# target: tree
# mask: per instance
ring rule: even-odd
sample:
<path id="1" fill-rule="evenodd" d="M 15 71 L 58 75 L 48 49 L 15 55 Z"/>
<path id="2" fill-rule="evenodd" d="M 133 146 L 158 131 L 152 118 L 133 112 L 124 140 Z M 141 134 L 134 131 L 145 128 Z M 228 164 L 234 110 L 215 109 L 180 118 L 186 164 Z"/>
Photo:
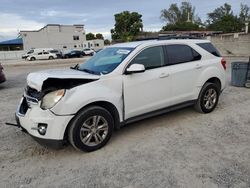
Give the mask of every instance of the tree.
<path id="1" fill-rule="evenodd" d="M 93 33 L 90 33 L 86 34 L 86 39 L 88 40 L 92 40 L 96 39 L 95 35 Z"/>
<path id="2" fill-rule="evenodd" d="M 96 39 L 102 39 L 103 41 L 104 38 L 102 34 L 101 33 L 97 33 L 96 35 Z"/>
<path id="3" fill-rule="evenodd" d="M 163 9 L 161 12 L 161 19 L 168 23 L 168 24 L 161 29 L 165 31 L 169 30 L 173 31 L 188 30 L 198 30 L 201 23 L 201 19 L 196 15 L 195 14 L 195 8 L 191 3 L 187 2 L 182 2 L 180 7 L 179 8 L 177 4 L 171 4 L 169 8 L 167 9 Z"/>
<path id="4" fill-rule="evenodd" d="M 213 12 L 209 13 L 208 14 L 208 23 L 214 23 L 221 20 L 224 16 L 234 15 L 233 14 L 233 13 L 231 9 L 231 5 L 230 5 L 226 3 L 224 5 L 219 7 L 220 8 L 216 8 Z"/>
<path id="5" fill-rule="evenodd" d="M 238 15 L 234 15 L 232 10 L 231 9 L 231 5 L 230 5 L 226 3 L 218 8 L 216 8 L 213 12 L 209 13 L 208 14 L 208 18 L 207 22 L 208 24 L 207 28 L 211 30 L 215 30 L 224 32 L 225 33 L 232 32 L 236 32 L 241 31 L 242 26 L 238 17 L 236 16 Z"/>
<path id="6" fill-rule="evenodd" d="M 184 31 L 199 30 L 201 29 L 198 24 L 197 24 L 190 22 L 178 22 L 174 24 L 168 24 L 165 26 L 163 26 L 162 31 Z"/>
<path id="7" fill-rule="evenodd" d="M 250 8 L 249 6 L 245 4 L 241 4 L 241 6 L 240 4 L 241 8 L 239 16 L 239 20 L 242 28 L 244 28 L 245 24 L 245 23 L 250 21 L 250 14 L 249 12 Z"/>
<path id="8" fill-rule="evenodd" d="M 111 35 L 113 40 L 130 41 L 131 41 L 142 31 L 143 27 L 142 19 L 142 15 L 136 12 L 133 12 L 125 11 L 114 15 L 115 19 L 115 25 L 114 29 L 111 29 Z"/>
<path id="9" fill-rule="evenodd" d="M 182 2 L 180 7 L 179 8 L 177 4 L 171 4 L 169 8 L 170 9 L 163 9 L 161 12 L 161 19 L 165 21 L 169 24 L 183 23 L 186 22 L 191 21 L 189 22 L 197 23 L 197 24 L 202 21 L 201 20 L 196 14 L 195 16 L 195 8 L 191 3 L 187 2 Z"/>
<path id="10" fill-rule="evenodd" d="M 104 41 L 104 45 L 110 45 L 111 44 L 110 40 L 106 39 Z"/>

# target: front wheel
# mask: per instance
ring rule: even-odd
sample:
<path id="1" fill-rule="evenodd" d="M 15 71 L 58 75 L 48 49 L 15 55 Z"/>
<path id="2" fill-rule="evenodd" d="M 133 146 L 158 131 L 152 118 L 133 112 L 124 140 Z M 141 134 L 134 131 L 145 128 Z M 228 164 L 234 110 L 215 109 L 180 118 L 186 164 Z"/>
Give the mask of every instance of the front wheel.
<path id="1" fill-rule="evenodd" d="M 31 57 L 30 59 L 31 61 L 35 61 L 37 59 L 35 57 Z"/>
<path id="2" fill-rule="evenodd" d="M 68 134 L 69 141 L 73 147 L 82 151 L 88 151 L 88 152 L 97 150 L 104 146 L 109 140 L 111 137 L 113 131 L 114 125 L 114 121 L 112 116 L 109 111 L 101 107 L 97 106 L 93 106 L 85 109 L 76 115 L 71 124 L 69 129 Z"/>
<path id="3" fill-rule="evenodd" d="M 219 95 L 220 93 L 219 88 L 216 84 L 207 82 L 209 83 L 205 83 L 200 92 L 199 97 L 195 105 L 195 109 L 199 112 L 204 113 L 209 113 L 213 111 L 217 105 L 219 99 Z"/>

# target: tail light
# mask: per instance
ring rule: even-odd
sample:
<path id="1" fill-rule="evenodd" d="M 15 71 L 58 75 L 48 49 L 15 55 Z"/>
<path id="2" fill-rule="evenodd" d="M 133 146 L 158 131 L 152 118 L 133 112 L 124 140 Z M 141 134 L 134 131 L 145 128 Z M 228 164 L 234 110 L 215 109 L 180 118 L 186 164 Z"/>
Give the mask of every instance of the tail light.
<path id="1" fill-rule="evenodd" d="M 224 70 L 226 70 L 226 61 L 223 57 L 221 60 L 222 67 L 223 65 Z"/>

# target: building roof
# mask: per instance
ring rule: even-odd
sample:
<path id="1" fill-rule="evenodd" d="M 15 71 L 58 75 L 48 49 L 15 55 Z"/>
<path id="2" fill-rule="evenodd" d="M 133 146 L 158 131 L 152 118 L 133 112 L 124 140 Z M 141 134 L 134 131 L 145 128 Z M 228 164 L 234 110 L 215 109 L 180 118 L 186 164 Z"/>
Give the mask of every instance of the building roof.
<path id="1" fill-rule="evenodd" d="M 84 29 L 84 25 L 82 24 L 78 24 L 68 25 L 54 24 L 48 24 L 43 27 L 37 30 L 22 30 L 18 33 L 34 32 L 38 32 L 48 27 L 49 26 L 54 26 L 67 27 L 72 26 L 79 27 L 83 27 Z"/>
<path id="2" fill-rule="evenodd" d="M 23 43 L 23 42 L 22 38 L 16 38 L 18 39 L 14 39 L 0 42 L 0 45 L 22 45 Z"/>

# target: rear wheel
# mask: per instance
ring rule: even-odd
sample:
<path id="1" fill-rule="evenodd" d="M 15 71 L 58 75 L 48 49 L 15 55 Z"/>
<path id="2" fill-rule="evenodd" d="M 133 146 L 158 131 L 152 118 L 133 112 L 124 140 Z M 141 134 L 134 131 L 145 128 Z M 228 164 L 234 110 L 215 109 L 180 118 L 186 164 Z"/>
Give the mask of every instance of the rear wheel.
<path id="1" fill-rule="evenodd" d="M 49 60 L 51 60 L 55 58 L 53 56 L 49 56 Z"/>
<path id="2" fill-rule="evenodd" d="M 101 107 L 97 106 L 93 106 L 85 109 L 76 115 L 69 129 L 68 134 L 69 141 L 73 147 L 82 151 L 88 151 L 88 152 L 97 150 L 104 146 L 109 140 L 111 137 L 113 131 L 114 125 L 114 121 L 112 115 L 105 109 Z"/>
<path id="3" fill-rule="evenodd" d="M 216 84 L 208 82 L 206 83 L 205 83 L 200 92 L 199 97 L 195 105 L 195 109 L 199 112 L 204 113 L 209 113 L 213 111 L 217 105 L 219 99 L 219 95 L 220 93 L 219 88 Z"/>
<path id="4" fill-rule="evenodd" d="M 35 57 L 31 57 L 30 59 L 31 61 L 35 61 L 37 59 Z"/>

